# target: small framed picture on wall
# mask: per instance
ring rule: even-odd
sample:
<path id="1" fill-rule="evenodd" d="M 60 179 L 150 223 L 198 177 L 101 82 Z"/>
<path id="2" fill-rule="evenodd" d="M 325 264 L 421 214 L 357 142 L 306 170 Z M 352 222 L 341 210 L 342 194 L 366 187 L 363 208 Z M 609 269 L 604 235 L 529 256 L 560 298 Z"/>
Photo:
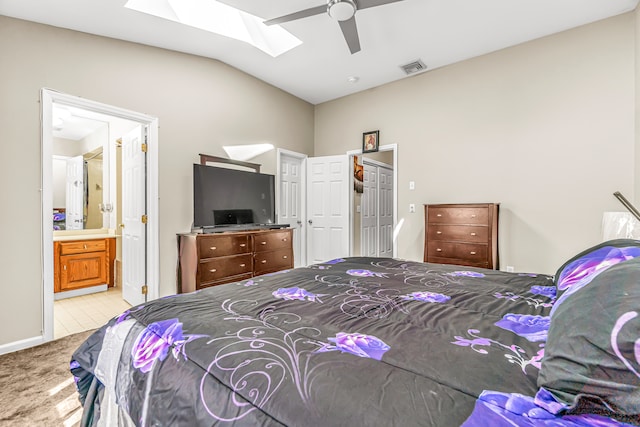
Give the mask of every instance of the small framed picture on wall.
<path id="1" fill-rule="evenodd" d="M 371 131 L 363 133 L 363 142 L 362 151 L 363 153 L 372 152 L 377 152 L 379 148 L 379 131 L 378 130 L 374 131 Z"/>

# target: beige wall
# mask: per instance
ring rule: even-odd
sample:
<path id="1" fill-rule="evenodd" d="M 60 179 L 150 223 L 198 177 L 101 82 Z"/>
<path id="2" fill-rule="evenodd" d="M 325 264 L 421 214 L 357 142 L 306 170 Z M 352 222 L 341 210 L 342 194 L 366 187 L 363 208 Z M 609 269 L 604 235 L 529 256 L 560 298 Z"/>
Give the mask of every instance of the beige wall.
<path id="1" fill-rule="evenodd" d="M 224 155 L 221 145 L 270 142 L 279 147 L 311 155 L 313 148 L 314 106 L 217 61 L 17 20 L 0 16 L 0 118 L 0 174 L 2 206 L 0 220 L 3 225 L 3 238 L 0 242 L 0 257 L 3 261 L 0 287 L 0 345 L 39 336 L 42 328 L 41 211 L 40 116 L 39 93 L 43 87 L 158 117 L 159 125 L 160 295 L 175 293 L 176 233 L 189 231 L 192 218 L 192 164 L 198 161 L 198 154 Z M 275 173 L 275 151 L 253 161 L 264 164 L 263 172 Z"/>
<path id="2" fill-rule="evenodd" d="M 635 202 L 633 202 L 638 209 L 640 209 L 640 8 L 637 8 L 633 13 L 635 20 L 635 49 L 634 53 L 635 61 L 635 130 L 635 158 L 634 191 L 635 189 L 634 198 Z"/>
<path id="3" fill-rule="evenodd" d="M 315 119 L 315 155 L 329 155 L 360 147 L 362 131 L 380 129 L 380 144 L 398 143 L 399 217 L 406 221 L 399 237 L 399 257 L 422 261 L 424 230 L 422 209 L 408 213 L 409 203 L 501 202 L 500 241 L 501 267 L 512 265 L 519 271 L 554 273 L 564 260 L 581 250 L 600 241 L 602 212 L 620 208 L 612 193 L 618 190 L 630 196 L 634 193 L 635 95 L 635 14 L 630 13 L 466 61 L 316 106 Z M 408 181 L 416 181 L 416 191 L 408 191 Z"/>

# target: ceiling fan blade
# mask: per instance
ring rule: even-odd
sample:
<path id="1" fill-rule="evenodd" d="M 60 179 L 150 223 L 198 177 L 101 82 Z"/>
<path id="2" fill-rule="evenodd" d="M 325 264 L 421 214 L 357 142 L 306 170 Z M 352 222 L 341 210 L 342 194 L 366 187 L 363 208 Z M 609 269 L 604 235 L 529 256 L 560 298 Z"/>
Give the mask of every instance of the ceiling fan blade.
<path id="1" fill-rule="evenodd" d="M 357 9 L 360 10 L 373 7 L 381 6 L 386 4 L 398 2 L 404 0 L 356 0 L 357 5 Z"/>
<path id="2" fill-rule="evenodd" d="M 282 23 L 300 19 L 324 13 L 327 13 L 327 5 L 326 4 L 319 6 L 300 11 L 279 17 L 264 21 L 264 24 L 269 26 Z"/>
<path id="3" fill-rule="evenodd" d="M 358 34 L 355 17 L 354 15 L 353 17 L 345 21 L 339 21 L 340 27 L 350 50 L 351 54 L 358 52 L 361 50 Z"/>

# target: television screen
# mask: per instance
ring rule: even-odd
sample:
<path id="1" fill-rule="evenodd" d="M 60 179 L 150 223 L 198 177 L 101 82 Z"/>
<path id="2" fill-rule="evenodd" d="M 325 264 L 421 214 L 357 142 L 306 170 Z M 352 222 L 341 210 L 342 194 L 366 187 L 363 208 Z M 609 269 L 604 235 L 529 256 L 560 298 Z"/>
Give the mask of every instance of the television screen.
<path id="1" fill-rule="evenodd" d="M 275 220 L 275 176 L 242 170 L 194 164 L 193 171 L 194 228 L 207 227 L 217 227 L 252 224 L 273 224 Z"/>

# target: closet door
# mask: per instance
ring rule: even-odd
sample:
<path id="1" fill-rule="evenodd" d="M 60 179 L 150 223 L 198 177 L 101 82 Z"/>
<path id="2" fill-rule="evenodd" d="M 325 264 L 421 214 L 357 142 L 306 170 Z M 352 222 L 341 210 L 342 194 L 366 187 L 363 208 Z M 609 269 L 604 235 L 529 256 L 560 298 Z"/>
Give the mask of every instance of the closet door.
<path id="1" fill-rule="evenodd" d="M 381 164 L 375 164 L 365 159 L 363 160 L 364 172 L 361 217 L 361 255 L 372 257 L 393 257 L 393 170 Z"/>
<path id="2" fill-rule="evenodd" d="M 393 193 L 393 170 L 379 165 L 378 170 L 378 217 L 378 256 L 383 257 L 393 257 L 393 211 L 394 213 L 393 204 L 394 200 Z"/>
<path id="3" fill-rule="evenodd" d="M 378 257 L 378 168 L 364 162 L 363 181 L 363 192 L 361 202 L 361 255 L 369 257 Z"/>

